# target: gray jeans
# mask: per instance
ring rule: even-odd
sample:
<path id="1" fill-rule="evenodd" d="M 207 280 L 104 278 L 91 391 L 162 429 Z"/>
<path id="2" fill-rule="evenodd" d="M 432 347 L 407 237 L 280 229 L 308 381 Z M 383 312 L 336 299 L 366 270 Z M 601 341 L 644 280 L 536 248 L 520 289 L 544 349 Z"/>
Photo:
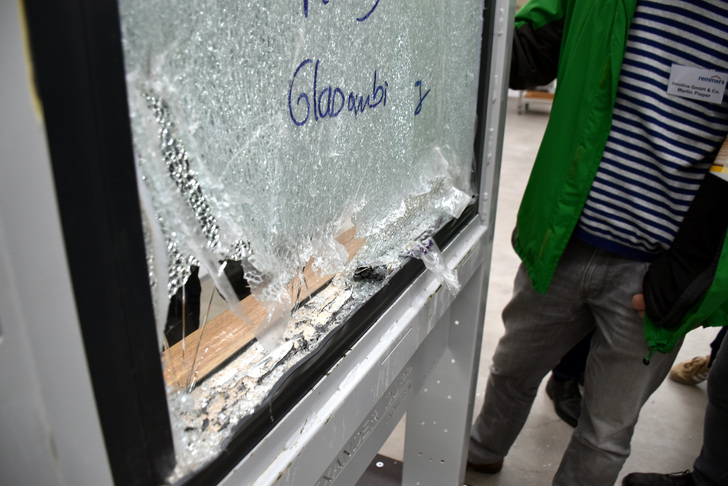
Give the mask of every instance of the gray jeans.
<path id="1" fill-rule="evenodd" d="M 612 486 L 630 452 L 630 442 L 641 407 L 665 378 L 676 356 L 679 346 L 669 355 L 656 353 L 647 367 L 642 363 L 648 352 L 644 337 L 642 320 L 631 306 L 632 296 L 641 292 L 643 277 L 648 265 L 607 252 L 573 239 L 566 248 L 547 293 L 543 296 L 534 290 L 522 264 L 516 277 L 513 297 L 502 313 L 506 330 L 495 351 L 483 407 L 471 433 L 469 459 L 475 463 L 492 463 L 504 458 L 523 427 L 542 379 L 559 361 L 564 354 L 592 329 L 596 328 L 586 368 L 582 414 L 552 484 L 562 486 Z"/>
<path id="2" fill-rule="evenodd" d="M 708 404 L 706 408 L 704 427 L 704 437 L 702 450 L 694 465 L 694 476 L 695 484 L 701 486 L 719 486 L 728 484 L 728 341 L 724 340 L 711 367 L 708 378 Z"/>

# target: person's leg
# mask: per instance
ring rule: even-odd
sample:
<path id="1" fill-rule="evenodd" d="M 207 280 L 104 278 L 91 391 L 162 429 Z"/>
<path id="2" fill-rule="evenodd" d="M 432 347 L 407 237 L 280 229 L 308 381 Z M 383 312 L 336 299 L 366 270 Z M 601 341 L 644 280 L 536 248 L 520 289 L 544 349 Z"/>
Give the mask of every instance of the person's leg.
<path id="1" fill-rule="evenodd" d="M 579 286 L 591 253 L 583 247 L 574 249 L 570 244 L 563 256 L 548 292 L 544 295 L 537 293 L 532 287 L 523 264 L 516 277 L 513 297 L 503 312 L 505 333 L 500 340 L 494 355 L 482 410 L 471 431 L 469 462 L 473 464 L 493 464 L 503 459 L 523 427 L 542 379 L 558 362 L 565 353 L 593 328 L 593 316 L 580 298 Z"/>
<path id="2" fill-rule="evenodd" d="M 581 414 L 582 400 L 580 385 L 583 381 L 584 373 L 591 342 L 593 331 L 572 347 L 553 370 L 546 386 L 546 391 L 549 397 L 553 402 L 556 414 L 570 426 L 576 427 Z"/>
<path id="3" fill-rule="evenodd" d="M 595 260 L 588 284 L 588 301 L 594 314 L 597 326 L 586 368 L 582 415 L 554 479 L 554 485 L 569 485 L 612 486 L 624 462 L 629 455 L 631 437 L 642 406 L 666 376 L 678 350 L 667 355 L 656 353 L 647 367 L 642 362 L 649 352 L 644 337 L 644 324 L 631 305 L 632 296 L 641 292 L 643 276 L 647 268 L 646 264 L 622 258 L 602 251 L 600 257 Z"/>
<path id="4" fill-rule="evenodd" d="M 722 327 L 718 333 L 716 337 L 711 343 L 710 348 L 711 346 L 711 351 L 709 363 L 709 367 L 711 367 L 717 356 L 718 351 L 720 348 L 725 336 L 728 331 L 728 327 Z"/>
<path id="5" fill-rule="evenodd" d="M 708 402 L 704 419 L 703 446 L 700 454 L 694 463 L 694 468 L 692 472 L 688 471 L 681 473 L 632 473 L 626 476 L 622 482 L 622 486 L 651 486 L 660 485 L 683 486 L 722 486 L 728 484 L 728 349 L 719 352 L 713 365 L 708 380 Z"/>
<path id="6" fill-rule="evenodd" d="M 592 332 L 580 341 L 565 354 L 557 365 L 552 371 L 552 374 L 557 381 L 572 381 L 581 382 L 583 381 L 585 369 L 591 343 Z"/>
<path id="7" fill-rule="evenodd" d="M 180 341 L 199 327 L 201 289 L 201 285 L 199 277 L 199 267 L 191 266 L 191 273 L 183 287 L 179 289 L 173 297 L 169 300 L 167 319 L 165 326 L 164 333 L 168 345 L 171 346 Z"/>
<path id="8" fill-rule="evenodd" d="M 698 486 L 719 486 L 728 484 L 728 349 L 721 348 L 716 357 L 708 377 L 708 403 L 705 416 L 703 445 L 700 455 L 695 461 L 693 474 L 695 482 Z"/>

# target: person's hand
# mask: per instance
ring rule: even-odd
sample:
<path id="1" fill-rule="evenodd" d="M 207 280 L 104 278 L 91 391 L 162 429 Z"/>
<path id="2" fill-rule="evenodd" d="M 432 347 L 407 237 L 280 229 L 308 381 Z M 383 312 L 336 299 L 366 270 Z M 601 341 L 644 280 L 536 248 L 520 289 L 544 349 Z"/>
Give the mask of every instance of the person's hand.
<path id="1" fill-rule="evenodd" d="M 644 294 L 639 293 L 633 296 L 632 301 L 632 306 L 637 312 L 641 319 L 645 317 L 645 311 L 646 307 L 645 303 Z"/>

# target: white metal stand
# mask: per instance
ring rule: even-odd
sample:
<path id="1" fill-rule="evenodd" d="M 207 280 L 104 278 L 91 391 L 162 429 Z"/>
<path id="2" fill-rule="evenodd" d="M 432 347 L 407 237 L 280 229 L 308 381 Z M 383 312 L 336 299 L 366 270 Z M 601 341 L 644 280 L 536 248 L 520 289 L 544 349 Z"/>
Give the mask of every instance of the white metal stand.
<path id="1" fill-rule="evenodd" d="M 464 459 L 472 409 L 472 391 L 481 339 L 487 270 L 491 246 L 487 229 L 475 219 L 444 252 L 448 260 L 457 263 L 457 274 L 464 287 L 456 298 L 429 271 L 422 274 L 351 350 L 240 464 L 224 484 L 352 485 L 359 478 L 406 411 L 408 415 L 403 484 L 457 484 L 464 474 Z"/>

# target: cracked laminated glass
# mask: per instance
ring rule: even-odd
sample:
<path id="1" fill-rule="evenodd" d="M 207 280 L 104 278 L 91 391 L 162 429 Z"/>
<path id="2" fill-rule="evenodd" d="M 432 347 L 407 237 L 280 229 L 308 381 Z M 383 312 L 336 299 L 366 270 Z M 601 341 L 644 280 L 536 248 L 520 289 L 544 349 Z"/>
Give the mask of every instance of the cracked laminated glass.
<path id="1" fill-rule="evenodd" d="M 480 0 L 400 2 L 391 0 L 227 2 L 216 1 L 120 0 L 128 96 L 151 286 L 172 418 L 180 477 L 216 455 L 228 432 L 256 406 L 279 377 L 318 344 L 319 340 L 373 293 L 402 265 L 410 248 L 463 211 L 473 198 L 472 166 L 483 7 Z"/>

